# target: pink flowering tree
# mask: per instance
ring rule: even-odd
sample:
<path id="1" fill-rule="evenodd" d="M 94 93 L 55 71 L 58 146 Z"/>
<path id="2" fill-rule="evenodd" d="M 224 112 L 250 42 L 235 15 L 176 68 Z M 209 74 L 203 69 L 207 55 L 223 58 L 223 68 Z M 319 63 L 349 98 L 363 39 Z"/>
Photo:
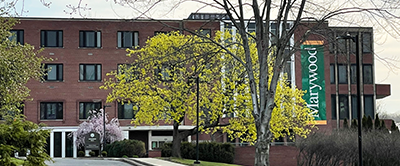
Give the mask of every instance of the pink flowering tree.
<path id="1" fill-rule="evenodd" d="M 85 144 L 85 135 L 91 132 L 95 132 L 100 134 L 100 140 L 102 144 L 103 142 L 103 136 L 104 132 L 103 125 L 103 109 L 97 110 L 99 111 L 93 110 L 89 111 L 89 115 L 90 115 L 87 120 L 80 124 L 78 130 L 73 132 L 68 136 L 73 137 L 71 136 L 76 135 L 77 138 L 75 143 L 77 147 L 86 145 Z M 115 141 L 122 140 L 122 134 L 119 123 L 118 119 L 116 118 L 111 119 L 111 121 L 108 121 L 108 115 L 106 114 L 105 122 L 106 124 L 106 141 L 110 143 L 111 143 Z"/>

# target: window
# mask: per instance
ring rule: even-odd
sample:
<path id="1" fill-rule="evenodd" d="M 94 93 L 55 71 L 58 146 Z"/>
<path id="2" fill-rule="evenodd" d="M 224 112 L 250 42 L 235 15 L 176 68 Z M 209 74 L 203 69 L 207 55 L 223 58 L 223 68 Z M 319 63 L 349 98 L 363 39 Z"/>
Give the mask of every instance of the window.
<path id="1" fill-rule="evenodd" d="M 44 78 L 47 81 L 63 81 L 63 64 L 45 64 L 45 68 L 47 72 Z"/>
<path id="2" fill-rule="evenodd" d="M 211 37 L 211 30 L 209 29 L 203 29 L 199 31 L 200 35 L 208 36 Z"/>
<path id="3" fill-rule="evenodd" d="M 124 31 L 121 31 L 117 32 L 117 42 L 118 48 L 130 48 L 135 47 L 139 45 L 139 36 L 138 38 L 139 33 L 137 32 Z"/>
<path id="4" fill-rule="evenodd" d="M 330 64 L 330 82 L 331 84 L 335 84 L 335 68 L 334 64 Z"/>
<path id="5" fill-rule="evenodd" d="M 331 95 L 331 109 L 332 119 L 335 120 L 336 120 L 337 116 L 336 115 L 336 95 Z"/>
<path id="6" fill-rule="evenodd" d="M 340 119 L 349 119 L 349 109 L 348 96 L 346 95 L 339 95 L 339 115 Z"/>
<path id="7" fill-rule="evenodd" d="M 370 53 L 371 51 L 372 45 L 371 41 L 372 41 L 371 37 L 371 33 L 367 32 L 366 32 L 362 34 L 362 49 L 363 53 Z"/>
<path id="8" fill-rule="evenodd" d="M 9 38 L 10 41 L 15 41 L 17 43 L 24 44 L 24 30 L 12 30 L 10 31 L 11 35 Z"/>
<path id="9" fill-rule="evenodd" d="M 338 65 L 338 80 L 339 84 L 347 84 L 348 80 L 347 82 L 347 66 L 345 65 Z"/>
<path id="10" fill-rule="evenodd" d="M 139 78 L 139 74 L 140 74 L 137 67 L 135 67 L 130 64 L 118 64 L 118 75 L 120 76 L 119 79 L 125 79 L 127 82 L 135 80 Z M 125 76 L 122 76 L 123 75 Z"/>
<path id="11" fill-rule="evenodd" d="M 292 74 L 291 69 L 291 60 L 287 61 L 286 62 L 286 63 L 284 67 L 284 71 L 283 69 L 284 72 L 287 76 L 287 82 L 291 83 L 291 78 L 292 80 L 291 76 L 291 72 Z M 285 50 L 286 52 L 286 49 Z"/>
<path id="12" fill-rule="evenodd" d="M 63 47 L 63 31 L 59 30 L 42 30 L 41 33 L 41 46 L 44 47 Z"/>
<path id="13" fill-rule="evenodd" d="M 356 95 L 352 95 L 351 97 L 352 111 L 352 119 L 357 119 L 358 117 L 357 101 L 357 97 Z"/>
<path id="14" fill-rule="evenodd" d="M 87 119 L 89 116 L 89 111 L 92 110 L 99 110 L 101 107 L 101 102 L 80 102 L 79 105 L 79 119 Z"/>
<path id="15" fill-rule="evenodd" d="M 366 84 L 373 84 L 373 80 L 372 65 L 370 64 L 364 64 L 363 67 L 363 83 Z"/>
<path id="16" fill-rule="evenodd" d="M 101 32 L 99 31 L 80 31 L 79 34 L 79 47 L 101 47 Z"/>
<path id="17" fill-rule="evenodd" d="M 271 23 L 270 27 L 271 31 L 270 29 L 271 35 L 271 42 L 272 44 L 276 44 L 278 40 L 277 35 L 278 35 L 277 28 L 277 23 Z"/>
<path id="18" fill-rule="evenodd" d="M 101 81 L 101 65 L 99 64 L 80 64 L 79 67 L 80 72 L 79 79 L 81 81 Z"/>
<path id="19" fill-rule="evenodd" d="M 41 102 L 40 105 L 40 118 L 41 120 L 54 119 L 63 119 L 63 103 L 61 102 Z"/>
<path id="20" fill-rule="evenodd" d="M 172 74 L 170 70 L 170 69 L 171 68 L 166 65 L 162 65 L 162 66 L 161 70 L 160 68 L 156 69 L 156 72 L 155 72 L 157 75 L 159 80 L 164 81 L 172 81 L 172 79 L 171 74 Z"/>
<path id="21" fill-rule="evenodd" d="M 128 103 L 121 104 L 123 103 L 118 103 L 118 118 L 121 119 L 134 119 L 136 114 L 139 110 L 139 108 L 132 103 L 128 104 Z"/>
<path id="22" fill-rule="evenodd" d="M 357 73 L 356 69 L 357 71 L 357 66 L 355 64 L 351 64 L 350 73 L 350 78 L 351 84 L 356 84 L 357 82 Z"/>
<path id="23" fill-rule="evenodd" d="M 2 113 L 0 113 L 0 120 L 4 120 L 5 115 L 6 116 L 10 116 L 14 117 L 15 115 L 19 114 L 23 115 L 24 113 L 24 103 L 20 103 L 18 104 L 19 103 L 15 104 L 15 107 L 13 107 L 13 106 L 6 111 L 5 111 Z"/>
<path id="24" fill-rule="evenodd" d="M 254 23 L 249 23 L 247 29 L 248 33 L 251 33 L 256 32 L 256 24 Z"/>
<path id="25" fill-rule="evenodd" d="M 374 119 L 374 96 L 372 95 L 364 95 L 364 114 L 366 117 L 371 116 L 372 119 Z"/>

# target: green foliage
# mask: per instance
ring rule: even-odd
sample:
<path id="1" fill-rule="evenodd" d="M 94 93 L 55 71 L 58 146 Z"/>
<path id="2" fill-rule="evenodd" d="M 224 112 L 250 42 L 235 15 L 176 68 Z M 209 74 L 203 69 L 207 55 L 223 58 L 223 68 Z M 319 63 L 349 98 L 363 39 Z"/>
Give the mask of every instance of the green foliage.
<path id="1" fill-rule="evenodd" d="M 162 147 L 161 148 L 161 157 L 171 157 L 172 155 L 172 143 L 164 143 Z"/>
<path id="2" fill-rule="evenodd" d="M 371 117 L 372 116 L 368 116 L 367 118 L 366 125 L 364 128 L 367 130 L 372 130 L 373 126 L 373 121 Z"/>
<path id="3" fill-rule="evenodd" d="M 79 151 L 78 153 L 78 157 L 84 157 L 85 156 L 85 152 L 83 151 Z"/>
<path id="4" fill-rule="evenodd" d="M 353 119 L 351 122 L 351 128 L 357 128 L 358 127 L 358 123 L 356 119 Z"/>
<path id="5" fill-rule="evenodd" d="M 374 126 L 374 128 L 379 130 L 379 128 L 380 130 L 382 126 L 382 122 L 380 121 L 378 113 L 375 115 Z"/>
<path id="6" fill-rule="evenodd" d="M 144 142 L 136 140 L 131 140 L 125 139 L 121 141 L 116 141 L 111 144 L 108 144 L 106 148 L 107 153 L 109 157 L 121 157 L 125 155 L 127 156 L 131 156 L 136 155 L 140 157 L 146 155 L 145 145 Z"/>
<path id="7" fill-rule="evenodd" d="M 206 142 L 201 142 L 203 143 L 199 143 L 199 159 L 205 161 L 221 162 L 226 163 L 233 163 L 234 159 L 234 152 L 235 150 L 233 145 L 229 143 Z M 182 143 L 181 150 L 181 155 L 183 158 L 190 159 L 194 159 L 196 158 L 196 154 L 195 150 L 196 150 L 195 144 L 186 142 Z M 166 143 L 162 148 L 162 157 L 170 157 L 171 155 L 170 150 L 172 146 L 172 144 L 170 143 Z"/>
<path id="8" fill-rule="evenodd" d="M 94 151 L 90 151 L 89 154 L 91 157 L 95 157 L 95 152 Z"/>
<path id="9" fill-rule="evenodd" d="M 102 151 L 101 154 L 103 157 L 107 157 L 107 151 Z"/>
<path id="10" fill-rule="evenodd" d="M 348 125 L 348 121 L 346 117 L 343 122 L 343 124 L 344 128 L 348 128 L 349 126 Z"/>
<path id="11" fill-rule="evenodd" d="M 399 130 L 397 126 L 394 121 L 395 120 L 392 120 L 391 129 L 389 129 L 393 132 L 399 132 Z"/>
<path id="12" fill-rule="evenodd" d="M 122 158 L 128 158 L 128 156 L 127 155 L 123 155 Z"/>
<path id="13" fill-rule="evenodd" d="M 51 60 L 49 59 L 36 56 L 42 50 L 35 51 L 34 47 L 26 43 L 15 43 L 17 42 L 8 39 L 13 35 L 9 32 L 18 21 L 12 18 L 8 18 L 0 17 L 0 77 L 0 94 L 1 98 L 0 103 L 0 115 L 4 116 L 8 115 L 12 116 L 15 114 L 19 113 L 19 108 L 23 106 L 23 102 L 28 99 L 29 94 L 30 90 L 26 87 L 26 83 L 32 78 L 35 79 L 40 80 L 44 74 L 44 70 L 42 68 L 42 62 Z"/>
<path id="14" fill-rule="evenodd" d="M 137 155 L 132 155 L 132 158 L 139 158 L 139 156 Z"/>
<path id="15" fill-rule="evenodd" d="M 10 160 L 10 156 L 16 151 L 26 151 L 28 148 L 30 151 L 30 155 L 28 155 L 24 165 L 33 166 L 45 166 L 45 160 L 51 161 L 50 157 L 45 151 L 46 142 L 46 138 L 50 136 L 50 131 L 42 129 L 42 125 L 38 125 L 32 122 L 28 121 L 24 119 L 23 115 L 15 115 L 15 118 L 6 118 L 5 122 L 0 124 L 0 165 L 4 165 L 7 166 L 11 164 Z"/>

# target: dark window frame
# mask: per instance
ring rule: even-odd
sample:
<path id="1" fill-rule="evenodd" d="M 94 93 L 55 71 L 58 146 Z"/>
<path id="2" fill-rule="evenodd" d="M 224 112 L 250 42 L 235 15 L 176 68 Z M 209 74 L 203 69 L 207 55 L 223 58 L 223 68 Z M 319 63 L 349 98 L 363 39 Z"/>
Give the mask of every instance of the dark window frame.
<path id="1" fill-rule="evenodd" d="M 101 64 L 79 64 L 79 81 L 92 81 L 96 82 L 97 81 L 101 81 L 102 79 L 102 66 Z M 94 66 L 94 78 L 93 80 L 87 79 L 87 75 L 86 74 L 87 70 L 87 66 L 91 65 L 90 66 L 94 65 L 92 66 Z M 100 67 L 100 69 L 97 68 Z M 101 73 L 98 73 L 99 72 Z"/>
<path id="2" fill-rule="evenodd" d="M 335 84 L 336 79 L 335 72 L 336 74 L 335 68 L 335 64 L 330 64 L 330 82 L 331 84 Z"/>
<path id="3" fill-rule="evenodd" d="M 139 112 L 140 108 L 136 105 L 139 108 L 136 110 L 133 109 L 133 108 L 135 105 L 136 104 L 132 103 L 128 104 L 128 102 L 124 102 L 124 104 L 123 104 L 119 102 L 118 103 L 117 107 L 118 119 L 135 119 L 136 118 L 136 114 Z M 125 113 L 125 108 L 124 106 L 126 105 L 132 105 L 132 110 L 131 108 L 130 110 L 132 111 L 132 116 L 131 118 L 127 115 L 125 115 L 126 111 Z"/>
<path id="4" fill-rule="evenodd" d="M 63 64 L 45 64 L 44 66 L 46 70 L 46 75 L 44 76 L 44 80 L 47 81 L 63 81 L 63 74 L 64 76 L 63 72 L 64 72 L 63 68 Z M 48 66 L 51 65 L 56 65 L 56 79 L 52 80 L 54 79 L 50 80 L 48 78 L 48 72 L 51 70 L 48 70 Z M 61 72 L 60 70 L 61 68 Z"/>
<path id="5" fill-rule="evenodd" d="M 98 110 L 102 108 L 102 102 L 79 102 L 79 116 L 78 114 L 79 119 L 87 119 L 89 116 L 89 112 L 88 112 L 89 110 L 86 111 L 86 109 L 89 105 L 89 104 L 93 105 L 94 109 L 94 110 Z M 81 110 L 81 103 L 83 106 L 83 110 Z M 96 107 L 97 105 L 97 109 Z M 82 113 L 82 117 L 81 115 Z"/>
<path id="6" fill-rule="evenodd" d="M 41 43 L 41 47 L 63 47 L 63 30 L 41 30 L 41 38 L 40 36 Z M 57 46 L 49 46 L 49 41 L 47 40 L 49 33 L 50 32 L 56 32 L 56 40 L 55 38 L 56 43 L 54 44 Z"/>
<path id="7" fill-rule="evenodd" d="M 18 45 L 18 43 L 22 45 L 24 44 L 24 30 L 12 29 L 14 30 L 10 30 L 11 36 L 9 38 L 10 41 L 13 41 L 15 37 L 16 40 L 15 40 Z"/>
<path id="8" fill-rule="evenodd" d="M 373 84 L 374 82 L 373 72 L 373 68 L 372 64 L 363 64 L 363 84 Z M 366 68 L 369 67 L 369 72 L 371 73 L 367 73 L 367 72 Z"/>
<path id="9" fill-rule="evenodd" d="M 82 48 L 101 48 L 102 46 L 102 39 L 101 41 L 102 36 L 101 31 L 86 30 L 82 30 L 80 31 L 79 32 L 79 47 Z M 88 45 L 87 43 L 88 39 L 87 37 L 87 33 L 94 33 L 94 37 L 93 42 L 94 40 L 93 46 Z"/>
<path id="10" fill-rule="evenodd" d="M 137 31 L 118 31 L 117 34 L 117 47 L 120 48 L 133 48 L 139 46 L 139 32 Z M 124 33 L 131 33 L 131 45 L 126 45 L 125 40 L 126 34 Z"/>
<path id="11" fill-rule="evenodd" d="M 339 64 L 337 65 L 338 69 L 338 84 L 348 84 L 348 77 L 347 79 L 348 75 L 347 66 L 346 64 Z M 340 74 L 344 73 L 345 75 L 344 81 L 345 80 L 344 82 L 343 79 L 341 76 L 344 76 Z M 344 67 L 345 71 L 343 72 L 341 71 L 341 67 Z"/>
<path id="12" fill-rule="evenodd" d="M 40 102 L 40 120 L 62 120 L 63 118 L 64 109 L 63 106 L 63 102 Z M 54 105 L 56 110 L 54 113 L 55 114 L 54 117 L 48 117 L 49 113 L 50 112 L 47 112 L 52 110 L 47 110 L 48 108 L 48 104 Z"/>

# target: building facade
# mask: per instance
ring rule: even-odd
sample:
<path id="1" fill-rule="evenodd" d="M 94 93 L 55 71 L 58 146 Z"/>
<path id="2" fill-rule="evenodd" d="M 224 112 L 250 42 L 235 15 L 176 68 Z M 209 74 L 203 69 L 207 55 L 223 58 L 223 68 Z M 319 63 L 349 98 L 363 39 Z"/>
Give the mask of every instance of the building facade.
<path id="1" fill-rule="evenodd" d="M 21 18 L 20 24 L 16 25 L 12 31 L 20 41 L 34 45 L 37 49 L 44 48 L 40 55 L 54 59 L 50 62 L 45 62 L 45 67 L 50 70 L 42 83 L 33 79 L 27 85 L 31 90 L 30 97 L 34 100 L 25 102 L 24 113 L 28 120 L 38 123 L 44 123 L 52 130 L 49 140 L 48 151 L 51 157 L 76 157 L 78 148 L 73 144 L 76 138 L 67 136 L 71 132 L 75 131 L 80 123 L 87 119 L 89 110 L 99 109 L 107 105 L 106 112 L 110 118 L 117 117 L 120 123 L 124 138 L 141 140 L 145 143 L 148 150 L 158 147 L 167 141 L 172 141 L 172 124 L 162 124 L 158 126 L 139 126 L 135 127 L 130 123 L 134 115 L 132 105 L 116 103 L 106 103 L 106 97 L 110 91 L 99 89 L 106 77 L 106 73 L 117 70 L 119 64 L 130 63 L 134 59 L 127 57 L 126 49 L 138 46 L 143 46 L 148 38 L 157 34 L 183 28 L 195 30 L 203 29 L 213 32 L 219 29 L 219 23 L 195 20 L 160 20 L 156 21 L 144 20 L 78 19 Z M 194 128 L 188 118 L 180 128 L 182 130 Z"/>
<path id="2" fill-rule="evenodd" d="M 235 34 L 235 29 L 229 21 L 209 21 L 223 17 L 217 14 L 192 14 L 188 20 L 133 20 L 111 19 L 79 19 L 37 18 L 20 18 L 20 24 L 16 25 L 12 31 L 20 41 L 34 45 L 37 49 L 44 48 L 40 55 L 54 59 L 50 62 L 45 62 L 45 67 L 51 69 L 43 82 L 32 80 L 28 83 L 32 100 L 25 102 L 24 113 L 28 120 L 38 123 L 45 123 L 52 131 L 49 139 L 48 152 L 51 157 L 77 157 L 78 147 L 73 143 L 77 138 L 67 136 L 72 132 L 87 118 L 89 110 L 102 108 L 107 105 L 106 111 L 110 118 L 117 117 L 119 119 L 124 138 L 142 140 L 149 151 L 160 146 L 165 142 L 172 141 L 172 124 L 162 124 L 158 126 L 134 126 L 130 123 L 135 114 L 131 105 L 122 105 L 116 102 L 106 104 L 106 97 L 110 91 L 99 89 L 107 73 L 118 69 L 118 65 L 132 62 L 133 58 L 127 57 L 126 49 L 138 46 L 144 46 L 146 40 L 154 35 L 178 29 L 207 30 L 211 32 L 219 30 L 231 30 Z M 323 71 L 322 85 L 325 89 L 324 96 L 324 109 L 320 110 L 326 115 L 321 120 L 319 128 L 330 130 L 340 126 L 340 119 L 353 119 L 358 115 L 355 114 L 354 95 L 356 94 L 354 80 L 354 44 L 347 41 L 342 42 L 328 39 L 345 34 L 359 34 L 362 40 L 363 87 L 362 91 L 363 97 L 362 105 L 365 115 L 374 116 L 376 100 L 390 95 L 390 85 L 384 85 L 374 84 L 373 34 L 372 28 L 351 28 L 329 27 L 327 21 L 324 26 L 324 34 L 310 34 L 308 41 L 320 41 L 323 52 L 321 59 L 325 60 L 320 67 Z M 303 88 L 302 70 L 306 69 L 302 62 L 302 55 L 300 48 L 287 63 L 286 71 L 292 85 L 298 88 Z M 309 29 L 313 22 L 305 22 L 296 31 L 290 42 L 290 46 L 294 46 Z M 185 119 L 184 124 L 180 126 L 180 130 L 188 130 L 194 127 L 189 119 Z M 231 141 L 223 134 L 214 141 L 238 143 L 238 140 Z M 247 31 L 251 32 L 255 30 L 255 25 L 250 20 Z M 201 135 L 200 140 L 210 140 L 210 135 Z M 276 33 L 276 24 L 272 23 L 270 32 Z M 194 137 L 188 137 L 187 141 L 191 141 Z"/>

